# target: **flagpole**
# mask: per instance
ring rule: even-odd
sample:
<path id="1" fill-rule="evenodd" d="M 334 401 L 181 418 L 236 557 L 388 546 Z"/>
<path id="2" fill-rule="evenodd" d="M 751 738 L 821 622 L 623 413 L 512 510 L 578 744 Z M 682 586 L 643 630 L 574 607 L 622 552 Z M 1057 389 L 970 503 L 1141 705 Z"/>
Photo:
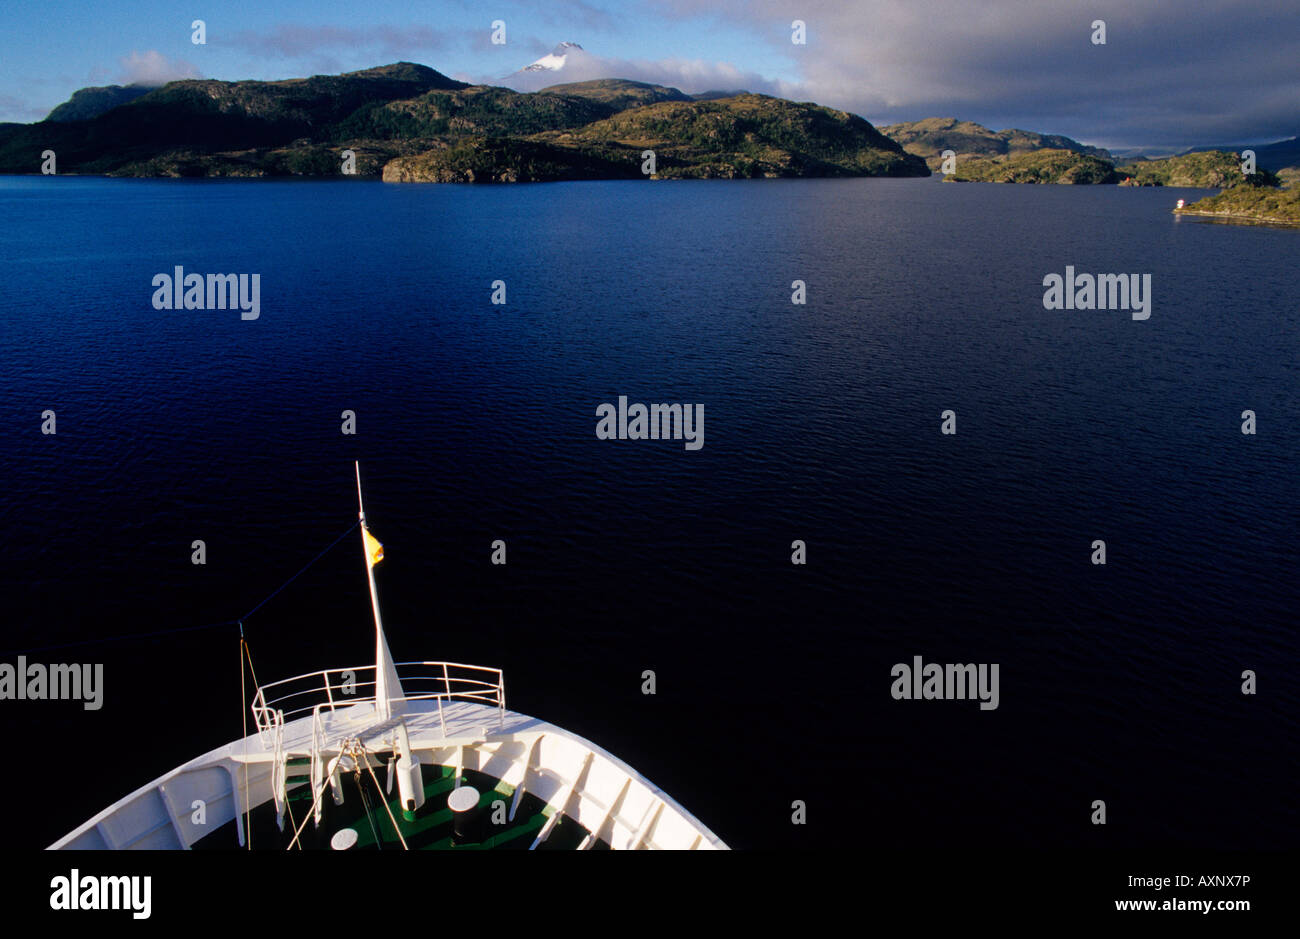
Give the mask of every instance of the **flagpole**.
<path id="1" fill-rule="evenodd" d="M 362 492 L 359 471 L 359 461 L 354 461 L 354 465 L 356 473 L 357 491 L 358 495 L 359 513 L 359 520 L 364 527 L 365 522 L 364 509 L 362 499 Z M 364 539 L 363 546 L 364 548 Z"/>
<path id="2" fill-rule="evenodd" d="M 402 693 L 400 683 L 397 678 L 394 664 L 384 634 L 380 612 L 373 564 L 366 538 L 367 530 L 365 519 L 358 460 L 355 463 L 363 556 L 367 572 L 376 632 L 375 708 L 381 718 L 386 719 L 392 716 L 391 699 L 395 693 L 400 697 Z"/>

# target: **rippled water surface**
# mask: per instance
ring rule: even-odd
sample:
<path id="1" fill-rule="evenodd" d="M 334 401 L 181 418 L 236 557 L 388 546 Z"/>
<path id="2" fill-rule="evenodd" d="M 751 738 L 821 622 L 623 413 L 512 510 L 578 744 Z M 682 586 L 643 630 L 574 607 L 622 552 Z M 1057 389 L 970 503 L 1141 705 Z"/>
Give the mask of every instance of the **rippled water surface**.
<path id="1" fill-rule="evenodd" d="M 942 184 L 934 180 L 594 183 L 475 187 L 329 183 L 0 178 L 0 351 L 7 650 L 202 625 L 246 614 L 355 520 L 352 460 L 362 460 L 369 520 L 387 553 L 378 577 L 390 643 L 399 659 L 445 658 L 504 667 L 510 707 L 562 724 L 625 758 L 735 846 L 1057 846 L 1275 846 L 1294 845 L 1300 408 L 1300 233 L 1177 221 L 1168 209 L 1198 191 Z M 106 705 L 90 714 L 71 704 L 0 703 L 10 733 L 78 734 L 87 757 L 111 761 L 91 783 L 49 780 L 52 810 L 25 822 L 15 844 L 44 845 L 138 785 L 241 732 L 236 628 L 230 626 L 30 654 L 38 660 L 105 663 Z M 357 543 L 350 537 L 244 622 L 261 679 L 370 661 L 372 623 Z M 1000 705 L 892 700 L 890 668 L 917 655 L 927 662 L 1000 663 Z M 1153 313 L 1044 310 L 1042 278 L 1065 269 L 1151 274 Z M 597 440 L 594 408 L 618 400 L 703 404 L 706 443 Z M 152 277 L 180 265 L 188 272 L 261 274 L 261 313 L 152 309 Z M 127 764 L 113 757 L 125 732 L 147 733 L 156 745 Z M 1106 829 L 1087 824 L 1093 799 L 1108 802 Z M 809 825 L 789 824 L 794 799 L 808 802 Z M 1240 694 L 1242 670 L 1257 671 L 1259 695 Z M 488 563 L 496 538 L 508 542 L 508 565 Z M 207 542 L 207 566 L 189 563 L 193 539 Z M 57 436 L 39 433 L 43 410 L 57 412 Z M 789 563 L 794 539 L 807 542 L 807 566 Z M 1088 562 L 1095 538 L 1107 543 L 1105 567 Z M 957 435 L 939 433 L 945 409 L 957 412 Z M 1258 434 L 1240 433 L 1244 409 L 1257 412 Z M 807 305 L 791 305 L 792 281 L 807 283 Z M 657 695 L 641 695 L 643 670 L 656 671 Z M 356 412 L 356 436 L 339 432 L 344 409 Z M 495 280 L 506 282 L 507 304 L 490 303 Z"/>

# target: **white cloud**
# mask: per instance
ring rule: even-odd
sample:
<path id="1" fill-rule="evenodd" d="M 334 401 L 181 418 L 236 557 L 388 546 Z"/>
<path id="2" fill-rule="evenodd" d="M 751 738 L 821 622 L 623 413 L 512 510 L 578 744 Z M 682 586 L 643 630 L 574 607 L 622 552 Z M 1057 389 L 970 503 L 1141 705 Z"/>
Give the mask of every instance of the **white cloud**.
<path id="1" fill-rule="evenodd" d="M 877 123 L 942 115 L 1071 135 L 1079 139 L 1179 144 L 1229 142 L 1255 133 L 1276 137 L 1295 134 L 1300 86 L 1295 39 L 1300 33 L 1300 6 L 1292 0 L 1200 0 L 1196 3 L 1081 4 L 1076 0 L 853 0 L 798 0 L 751 0 L 743 4 L 719 4 L 714 0 L 658 0 L 658 12 L 682 21 L 721 22 L 752 37 L 756 52 L 795 61 L 803 97 L 858 113 Z M 807 22 L 807 45 L 792 45 L 790 23 L 796 17 Z M 1107 45 L 1092 44 L 1092 21 L 1106 21 Z"/>
<path id="2" fill-rule="evenodd" d="M 119 83 L 126 84 L 161 85 L 173 80 L 202 77 L 194 64 L 178 59 L 172 60 L 156 50 L 148 50 L 142 53 L 133 49 L 130 54 L 121 58 L 119 62 L 122 70 L 119 79 Z"/>
<path id="3" fill-rule="evenodd" d="M 609 78 L 619 78 L 673 87 L 687 93 L 717 90 L 746 90 L 759 93 L 783 96 L 794 93 L 798 87 L 765 77 L 756 72 L 743 70 L 730 63 L 691 59 L 669 58 L 654 60 L 637 60 L 604 57 L 582 50 L 568 52 L 563 68 L 555 71 L 516 72 L 506 76 L 477 79 L 484 83 L 504 85 L 518 91 L 535 91 L 551 85 Z"/>

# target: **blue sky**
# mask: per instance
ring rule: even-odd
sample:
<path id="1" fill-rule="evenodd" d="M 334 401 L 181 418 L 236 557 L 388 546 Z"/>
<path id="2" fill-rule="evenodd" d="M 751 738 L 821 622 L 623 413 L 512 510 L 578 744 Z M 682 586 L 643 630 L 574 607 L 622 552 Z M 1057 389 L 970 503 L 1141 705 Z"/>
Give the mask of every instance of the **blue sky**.
<path id="1" fill-rule="evenodd" d="M 274 79 L 359 69 L 400 60 L 418 61 L 462 80 L 497 83 L 566 39 L 583 45 L 589 74 L 657 81 L 691 91 L 741 88 L 822 103 L 861 114 L 876 123 L 944 116 L 1069 135 L 1102 146 L 1180 147 L 1193 144 L 1262 142 L 1292 136 L 1300 129 L 1300 2 L 1244 3 L 1233 0 L 1151 0 L 1134 4 L 1102 0 L 752 0 L 740 4 L 711 0 L 512 0 L 358 3 L 353 0 L 269 0 L 263 4 L 223 0 L 25 3 L 13 1 L 0 10 L 0 120 L 35 121 L 82 86 L 189 77 Z M 791 44 L 791 20 L 807 22 L 807 45 Z M 190 23 L 197 18 L 206 22 L 207 44 L 192 44 Z M 507 44 L 490 44 L 491 22 L 505 20 Z M 1107 44 L 1091 42 L 1093 20 L 1107 21 Z"/>
<path id="2" fill-rule="evenodd" d="M 499 79 L 570 39 L 607 58 L 634 60 L 763 61 L 763 77 L 792 81 L 798 78 L 796 58 L 781 47 L 789 32 L 785 18 L 738 26 L 709 15 L 673 16 L 642 3 L 490 2 L 422 2 L 358 4 L 352 0 L 280 0 L 264 4 L 203 0 L 183 5 L 156 0 L 101 4 L 56 1 L 42 4 L 7 4 L 0 16 L 3 56 L 0 63 L 1 120 L 35 120 L 82 86 L 191 75 L 229 80 L 245 78 L 273 79 L 360 69 L 403 59 L 417 61 L 462 79 Z M 488 42 L 493 20 L 506 21 L 506 45 Z M 190 25 L 197 18 L 206 22 L 207 43 L 195 46 Z M 767 54 L 756 57 L 756 33 L 770 33 Z M 166 62 L 172 69 L 150 69 Z"/>

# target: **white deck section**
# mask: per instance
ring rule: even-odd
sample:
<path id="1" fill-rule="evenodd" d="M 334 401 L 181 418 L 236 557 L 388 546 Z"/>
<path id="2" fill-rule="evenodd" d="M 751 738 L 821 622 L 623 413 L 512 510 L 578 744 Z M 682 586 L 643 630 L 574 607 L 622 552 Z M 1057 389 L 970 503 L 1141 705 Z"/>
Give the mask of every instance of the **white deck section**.
<path id="1" fill-rule="evenodd" d="M 422 763 L 475 769 L 517 788 L 510 815 L 522 789 L 587 828 L 616 849 L 726 849 L 726 845 L 681 806 L 629 766 L 591 742 L 554 725 L 505 709 L 500 672 L 449 663 L 405 663 L 435 673 L 433 681 L 445 690 L 420 694 L 403 675 L 405 713 L 386 721 L 377 719 L 373 698 L 357 698 L 358 675 L 374 674 L 374 666 L 318 673 L 260 688 L 253 706 L 259 731 L 192 760 L 128 795 L 50 846 L 54 849 L 184 849 L 234 819 L 243 840 L 243 812 L 276 798 L 287 759 L 314 756 L 328 762 L 348 738 L 359 738 L 373 756 L 378 772 L 397 744 L 396 727 L 405 722 L 412 750 Z M 324 684 L 267 701 L 267 690 L 285 691 L 316 679 Z M 456 678 L 456 670 L 486 673 L 496 679 Z M 196 802 L 203 803 L 203 823 L 195 823 Z M 286 712 L 282 704 L 299 705 Z"/>

